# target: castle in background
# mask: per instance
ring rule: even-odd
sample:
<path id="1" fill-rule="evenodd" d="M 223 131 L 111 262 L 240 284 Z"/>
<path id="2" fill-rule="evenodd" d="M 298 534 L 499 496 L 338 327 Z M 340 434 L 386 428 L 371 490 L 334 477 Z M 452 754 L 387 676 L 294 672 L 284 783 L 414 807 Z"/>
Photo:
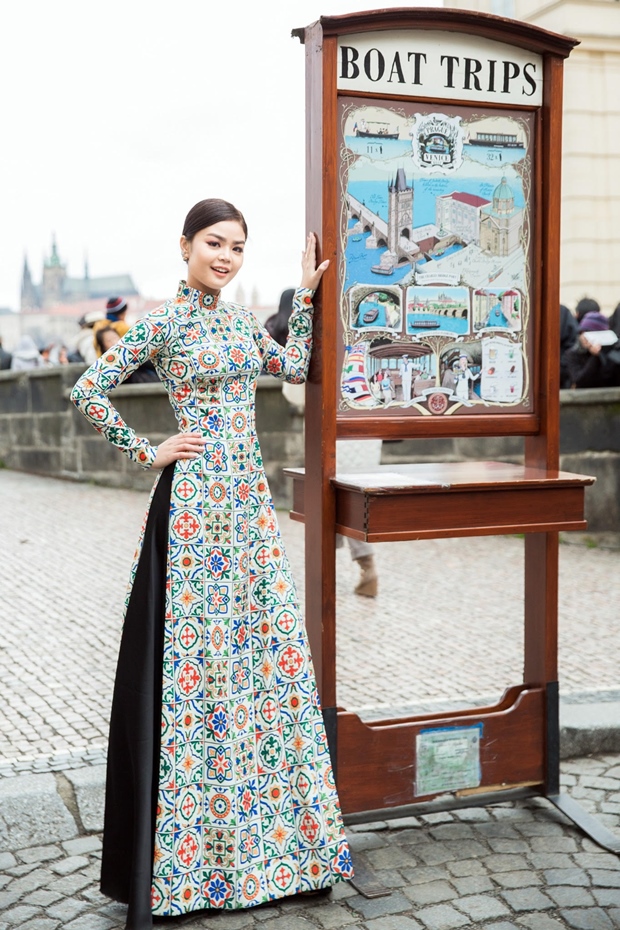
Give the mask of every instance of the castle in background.
<path id="1" fill-rule="evenodd" d="M 124 274 L 90 278 L 86 260 L 83 278 L 72 278 L 67 275 L 67 266 L 61 262 L 57 249 L 55 238 L 53 238 L 51 256 L 44 261 L 40 285 L 34 284 L 26 256 L 24 260 L 21 289 L 20 311 L 39 311 L 46 312 L 61 304 L 77 304 L 94 299 L 105 300 L 111 296 L 119 295 L 125 297 L 140 296 L 130 275 Z"/>

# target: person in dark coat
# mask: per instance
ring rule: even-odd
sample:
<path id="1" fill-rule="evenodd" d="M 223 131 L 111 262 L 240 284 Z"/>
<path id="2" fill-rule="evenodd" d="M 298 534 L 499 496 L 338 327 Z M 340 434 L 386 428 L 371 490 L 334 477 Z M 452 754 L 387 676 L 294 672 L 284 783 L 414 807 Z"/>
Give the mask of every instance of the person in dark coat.
<path id="1" fill-rule="evenodd" d="M 576 318 L 565 305 L 560 305 L 560 389 L 571 388 L 571 378 L 566 357 L 567 352 L 573 348 L 578 335 L 578 324 Z"/>
<path id="2" fill-rule="evenodd" d="M 289 319 L 292 313 L 293 305 L 294 289 L 286 289 L 281 294 L 278 311 L 266 320 L 264 326 L 267 331 L 281 346 L 285 345 L 288 337 L 289 329 Z"/>
<path id="3" fill-rule="evenodd" d="M 609 318 L 608 322 L 609 324 L 609 328 L 614 331 L 616 335 L 620 338 L 620 303 L 619 303 Z"/>
<path id="4" fill-rule="evenodd" d="M 592 298 L 584 297 L 577 304 L 575 310 L 575 314 L 578 325 L 587 313 L 601 313 L 601 309 L 598 302 Z"/>
<path id="5" fill-rule="evenodd" d="M 600 313 L 586 313 L 579 324 L 579 335 L 574 347 L 566 354 L 566 358 L 572 386 L 576 388 L 590 388 L 620 386 L 620 340 L 616 339 L 613 344 L 603 345 L 593 336 L 588 338 L 590 334 L 610 331 L 607 318 Z"/>
<path id="6" fill-rule="evenodd" d="M 2 343 L 2 339 L 0 336 L 0 370 L 6 370 L 10 369 L 11 365 L 12 357 L 11 353 L 4 349 Z"/>

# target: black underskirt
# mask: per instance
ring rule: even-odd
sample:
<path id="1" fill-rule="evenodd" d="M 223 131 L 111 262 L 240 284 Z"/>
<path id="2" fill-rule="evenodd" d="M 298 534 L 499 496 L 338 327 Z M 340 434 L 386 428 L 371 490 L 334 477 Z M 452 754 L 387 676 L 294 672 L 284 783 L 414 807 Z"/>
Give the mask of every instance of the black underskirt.
<path id="1" fill-rule="evenodd" d="M 153 923 L 151 908 L 151 894 L 155 825 L 158 787 L 162 701 L 162 681 L 167 558 L 171 490 L 174 467 L 174 462 L 163 470 L 151 502 L 141 552 L 126 614 L 119 654 L 111 713 L 107 769 L 101 888 L 103 894 L 128 905 L 126 930 L 151 930 Z"/>

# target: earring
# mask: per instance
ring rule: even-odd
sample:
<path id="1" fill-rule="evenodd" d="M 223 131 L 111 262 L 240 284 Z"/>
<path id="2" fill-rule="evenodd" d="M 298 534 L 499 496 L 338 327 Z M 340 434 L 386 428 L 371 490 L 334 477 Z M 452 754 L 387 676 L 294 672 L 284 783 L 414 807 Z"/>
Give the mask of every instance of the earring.
<path id="1" fill-rule="evenodd" d="M 188 261 L 189 255 L 185 253 L 182 253 L 182 260 L 184 261 Z"/>

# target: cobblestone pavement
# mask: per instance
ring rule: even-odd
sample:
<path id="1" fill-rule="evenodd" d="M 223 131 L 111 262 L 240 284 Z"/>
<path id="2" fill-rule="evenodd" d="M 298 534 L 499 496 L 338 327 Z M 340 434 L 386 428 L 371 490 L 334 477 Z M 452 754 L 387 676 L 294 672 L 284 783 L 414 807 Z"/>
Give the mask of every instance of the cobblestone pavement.
<path id="1" fill-rule="evenodd" d="M 102 897 L 98 890 L 103 769 L 109 707 L 128 570 L 146 504 L 146 495 L 0 471 L 0 599 L 3 635 L 0 644 L 0 777 L 0 801 L 0 889 L 0 930 L 122 930 L 125 908 Z M 613 930 L 620 927 L 620 859 L 591 843 L 542 798 L 348 827 L 355 862 L 370 867 L 392 894 L 374 899 L 362 898 L 350 884 L 337 886 L 328 898 L 294 899 L 253 910 L 204 914 L 163 922 L 166 927 L 285 930 L 441 930 L 484 928 L 491 930 Z M 371 716 L 385 709 L 453 702 L 456 697 L 497 696 L 507 684 L 519 683 L 522 658 L 522 539 L 477 538 L 377 546 L 381 593 L 375 602 L 353 596 L 356 568 L 345 549 L 338 553 L 339 702 Z M 618 693 L 618 551 L 582 546 L 561 546 L 560 670 L 563 692 L 577 702 L 591 700 L 594 691 Z M 562 763 L 565 789 L 620 834 L 620 755 L 599 755 Z M 295 577 L 303 595 L 303 528 L 279 515 Z"/>
<path id="2" fill-rule="evenodd" d="M 148 497 L 143 493 L 74 483 L 0 470 L 0 608 L 5 619 L 0 647 L 0 680 L 6 683 L 0 703 L 0 774 L 60 769 L 102 760 L 128 573 Z M 385 714 L 385 709 L 453 702 L 456 697 L 498 697 L 506 686 L 521 682 L 523 540 L 508 536 L 384 544 L 376 547 L 381 592 L 375 601 L 352 594 L 358 571 L 346 548 L 338 551 L 338 659 L 339 703 L 368 717 Z M 620 634 L 618 551 L 565 545 L 561 547 L 560 610 L 560 680 L 564 696 L 618 689 L 617 651 Z M 303 528 L 282 512 L 279 518 L 295 577 L 303 597 Z"/>
<path id="3" fill-rule="evenodd" d="M 485 928 L 489 930 L 613 930 L 620 927 L 620 858 L 604 851 L 583 836 L 541 798 L 525 801 L 356 826 L 348 829 L 355 862 L 369 866 L 391 892 L 389 896 L 366 900 L 349 884 L 337 885 L 329 897 L 292 899 L 261 908 L 223 913 L 211 912 L 165 921 L 156 926 L 192 928 L 297 930 L 443 930 Z M 122 930 L 125 908 L 102 897 L 98 889 L 100 837 L 94 833 L 0 854 L 0 930 Z M 613 829 L 620 823 L 620 755 L 579 759 L 563 764 L 563 781 L 569 791 Z M 20 779 L 3 779 L 5 785 Z"/>

